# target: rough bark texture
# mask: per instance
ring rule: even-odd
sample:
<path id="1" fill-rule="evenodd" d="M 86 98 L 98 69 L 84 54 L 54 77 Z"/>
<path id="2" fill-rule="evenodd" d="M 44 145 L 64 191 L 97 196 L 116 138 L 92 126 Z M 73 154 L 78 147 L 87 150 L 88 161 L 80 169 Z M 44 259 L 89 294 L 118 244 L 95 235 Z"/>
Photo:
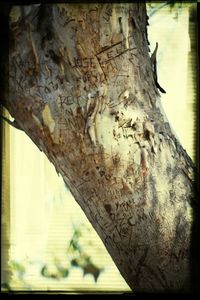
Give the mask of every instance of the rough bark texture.
<path id="1" fill-rule="evenodd" d="M 10 93 L 7 107 L 17 124 L 47 156 L 61 175 L 75 198 L 98 233 L 122 275 L 134 292 L 150 292 L 189 291 L 191 276 L 190 251 L 192 218 L 192 163 L 172 132 L 168 122 L 161 110 L 159 96 L 150 59 L 146 29 L 147 21 L 145 4 L 108 4 L 79 4 L 35 5 L 12 9 L 10 27 L 9 80 Z"/>

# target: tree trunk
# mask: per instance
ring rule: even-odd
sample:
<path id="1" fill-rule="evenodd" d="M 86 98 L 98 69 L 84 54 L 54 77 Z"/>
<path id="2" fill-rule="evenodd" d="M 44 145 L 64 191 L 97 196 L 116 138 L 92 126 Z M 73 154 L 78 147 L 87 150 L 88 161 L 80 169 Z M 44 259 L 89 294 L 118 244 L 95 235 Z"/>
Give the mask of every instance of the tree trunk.
<path id="1" fill-rule="evenodd" d="M 47 156 L 62 177 L 89 220 L 99 235 L 122 275 L 134 292 L 166 292 L 189 291 L 191 287 L 191 263 L 190 254 L 192 219 L 193 171 L 192 162 L 180 145 L 170 128 L 169 124 L 161 109 L 159 95 L 153 62 L 149 54 L 146 25 L 147 19 L 145 4 L 108 4 L 73 4 L 35 5 L 12 9 L 10 27 L 9 78 L 9 98 L 6 105 L 10 113 L 15 119 L 14 125 L 24 131 Z"/>

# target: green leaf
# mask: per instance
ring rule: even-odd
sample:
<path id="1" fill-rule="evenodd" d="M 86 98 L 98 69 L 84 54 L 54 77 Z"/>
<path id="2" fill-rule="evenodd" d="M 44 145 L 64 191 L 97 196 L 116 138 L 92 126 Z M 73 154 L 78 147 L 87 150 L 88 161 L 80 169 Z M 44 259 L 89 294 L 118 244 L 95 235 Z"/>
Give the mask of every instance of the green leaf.
<path id="1" fill-rule="evenodd" d="M 88 275 L 86 274 L 91 274 L 93 277 L 96 283 L 100 274 L 103 270 L 104 269 L 99 268 L 92 263 L 90 263 L 92 262 L 88 263 L 84 266 L 82 267 L 83 271 L 83 276 Z"/>
<path id="2" fill-rule="evenodd" d="M 11 289 L 10 285 L 6 282 L 5 282 L 1 284 L 1 291 L 3 292 L 7 292 L 11 291 Z"/>
<path id="3" fill-rule="evenodd" d="M 79 265 L 76 259 L 72 259 L 71 262 L 71 266 L 76 267 L 80 266 Z"/>
<path id="4" fill-rule="evenodd" d="M 15 273 L 16 272 L 17 272 L 19 277 L 23 277 L 23 276 L 25 272 L 26 271 L 24 266 L 20 263 L 16 261 L 12 261 L 11 263 L 11 267 Z"/>

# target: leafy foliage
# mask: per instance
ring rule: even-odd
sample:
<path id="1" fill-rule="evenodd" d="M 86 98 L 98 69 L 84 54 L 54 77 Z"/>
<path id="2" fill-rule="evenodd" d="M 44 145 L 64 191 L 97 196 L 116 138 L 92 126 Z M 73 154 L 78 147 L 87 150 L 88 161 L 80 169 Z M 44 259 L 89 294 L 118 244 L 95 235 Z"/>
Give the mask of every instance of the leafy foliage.
<path id="1" fill-rule="evenodd" d="M 71 268 L 75 268 L 73 267 L 80 268 L 83 272 L 83 276 L 85 276 L 89 274 L 93 276 L 95 283 L 98 279 L 101 273 L 104 269 L 105 268 L 101 268 L 95 264 L 90 256 L 84 249 L 84 245 L 80 243 L 80 239 L 83 235 L 82 229 L 86 226 L 82 225 L 81 226 L 74 228 L 74 231 L 72 237 L 69 242 L 68 245 L 66 252 L 69 260 L 69 267 L 67 268 L 62 266 L 62 265 L 56 258 L 55 261 L 55 269 L 53 272 L 49 270 L 48 265 L 44 265 L 41 270 L 41 275 L 48 278 L 57 279 L 63 278 L 69 276 Z"/>
<path id="2" fill-rule="evenodd" d="M 19 279 L 22 279 L 26 271 L 26 270 L 23 264 L 16 261 L 11 261 L 11 267 L 14 272 L 16 272 Z"/>
<path id="3" fill-rule="evenodd" d="M 7 292 L 11 291 L 10 285 L 6 282 L 5 282 L 1 284 L 1 292 Z"/>
<path id="4" fill-rule="evenodd" d="M 161 9 L 166 6 L 168 6 L 170 13 L 176 14 L 175 15 L 175 17 L 177 20 L 181 9 L 185 7 L 185 6 L 189 6 L 193 3 L 197 2 L 195 1 L 191 1 L 191 3 L 184 1 L 176 1 L 170 0 L 165 2 L 159 3 L 159 2 L 157 3 L 150 1 L 147 3 L 147 6 L 148 16 L 151 17 L 155 14 Z"/>
<path id="5" fill-rule="evenodd" d="M 68 269 L 63 267 L 59 264 L 56 263 L 56 270 L 57 268 L 56 272 L 52 272 L 49 270 L 47 265 L 46 264 L 42 267 L 41 271 L 41 275 L 48 278 L 57 279 L 64 278 L 68 276 L 69 275 L 69 271 Z"/>

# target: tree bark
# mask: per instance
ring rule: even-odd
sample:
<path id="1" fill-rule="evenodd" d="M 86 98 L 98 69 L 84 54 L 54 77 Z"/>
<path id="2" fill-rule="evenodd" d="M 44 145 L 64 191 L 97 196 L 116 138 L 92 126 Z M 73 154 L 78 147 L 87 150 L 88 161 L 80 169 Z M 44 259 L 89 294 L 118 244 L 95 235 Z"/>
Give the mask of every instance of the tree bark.
<path id="1" fill-rule="evenodd" d="M 174 292 L 191 290 L 191 242 L 193 190 L 193 164 L 173 133 L 160 105 L 160 96 L 148 49 L 147 26 L 148 20 L 144 3 L 108 4 L 72 4 L 34 5 L 12 9 L 10 17 L 9 82 L 9 97 L 6 106 L 15 120 L 14 125 L 22 129 L 47 156 L 63 179 L 104 243 L 119 270 L 126 281 L 134 292 Z"/>

